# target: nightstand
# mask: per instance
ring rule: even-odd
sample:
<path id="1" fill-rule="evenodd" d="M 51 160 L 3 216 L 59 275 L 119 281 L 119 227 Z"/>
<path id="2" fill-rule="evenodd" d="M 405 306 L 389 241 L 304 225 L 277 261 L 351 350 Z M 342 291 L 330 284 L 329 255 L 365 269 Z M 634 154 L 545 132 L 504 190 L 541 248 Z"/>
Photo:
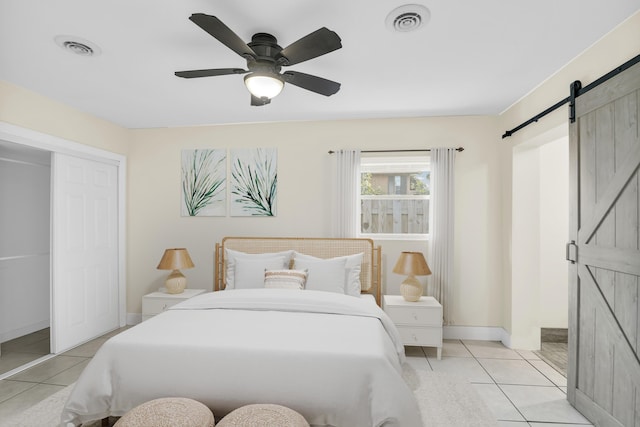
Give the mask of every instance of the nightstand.
<path id="1" fill-rule="evenodd" d="M 169 307 L 205 292 L 205 289 L 185 289 L 182 293 L 176 294 L 170 294 L 163 290 L 160 290 L 143 296 L 142 301 L 142 322 L 168 309 Z"/>
<path id="2" fill-rule="evenodd" d="M 402 338 L 404 345 L 419 346 L 437 347 L 437 359 L 440 360 L 442 352 L 442 324 L 443 318 L 442 307 L 440 303 L 432 297 L 421 297 L 419 301 L 413 302 L 406 301 L 402 296 L 396 295 L 383 295 L 383 310 L 387 313 L 398 329 Z"/>

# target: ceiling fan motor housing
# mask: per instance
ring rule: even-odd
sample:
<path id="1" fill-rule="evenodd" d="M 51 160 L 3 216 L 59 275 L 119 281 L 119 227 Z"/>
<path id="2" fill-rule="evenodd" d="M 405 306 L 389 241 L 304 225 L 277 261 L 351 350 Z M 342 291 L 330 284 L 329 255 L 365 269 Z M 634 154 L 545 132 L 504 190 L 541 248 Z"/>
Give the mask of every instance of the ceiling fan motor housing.
<path id="1" fill-rule="evenodd" d="M 200 13 L 193 13 L 189 19 L 216 39 L 242 57 L 247 61 L 247 70 L 236 68 L 221 68 L 178 71 L 174 73 L 177 77 L 186 78 L 193 78 L 228 75 L 233 74 L 246 74 L 245 83 L 252 94 L 251 105 L 264 105 L 269 103 L 269 95 L 264 96 L 260 93 L 274 93 L 275 97 L 286 83 L 326 96 L 330 96 L 338 92 L 340 88 L 340 83 L 312 75 L 300 72 L 290 71 L 280 74 L 281 67 L 294 65 L 326 54 L 342 47 L 341 39 L 335 32 L 323 27 L 299 39 L 283 49 L 272 34 L 264 33 L 257 33 L 253 35 L 251 42 L 246 43 L 217 17 Z"/>

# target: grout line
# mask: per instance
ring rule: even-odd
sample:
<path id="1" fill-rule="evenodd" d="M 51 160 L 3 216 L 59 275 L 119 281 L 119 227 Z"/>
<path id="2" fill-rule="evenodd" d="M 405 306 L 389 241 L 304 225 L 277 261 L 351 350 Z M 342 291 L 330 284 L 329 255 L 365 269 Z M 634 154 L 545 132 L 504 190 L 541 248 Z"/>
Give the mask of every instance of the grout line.
<path id="1" fill-rule="evenodd" d="M 505 397 L 517 412 L 529 426 L 527 419 L 517 406 L 514 403 L 500 386 L 495 379 L 480 362 L 477 357 L 473 354 L 467 346 L 462 342 L 463 346 L 470 352 L 472 356 L 481 367 L 494 382 L 494 383 L 500 391 Z M 505 360 L 518 360 L 516 359 L 502 359 Z M 520 353 L 515 352 L 518 354 Z M 503 420 L 506 421 L 508 420 Z"/>
<path id="2" fill-rule="evenodd" d="M 527 361 L 531 366 L 548 380 L 555 387 L 565 394 L 567 394 L 559 387 L 562 387 L 557 384 L 543 372 L 536 367 L 531 361 L 527 360 Z M 540 360 L 545 364 L 553 369 L 557 372 L 553 366 L 552 366 L 545 361 L 541 359 Z"/>

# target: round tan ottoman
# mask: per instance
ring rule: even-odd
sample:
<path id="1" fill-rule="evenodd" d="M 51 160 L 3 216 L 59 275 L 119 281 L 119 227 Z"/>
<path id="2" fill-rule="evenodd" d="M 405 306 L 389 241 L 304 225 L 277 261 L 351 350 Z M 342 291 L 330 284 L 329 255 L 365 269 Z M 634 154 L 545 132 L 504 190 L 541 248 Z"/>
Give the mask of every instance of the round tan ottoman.
<path id="1" fill-rule="evenodd" d="M 153 400 L 142 404 L 130 410 L 115 423 L 113 427 L 213 427 L 215 423 L 214 416 L 210 409 L 202 403 L 191 399 L 190 398 L 162 398 Z"/>
<path id="2" fill-rule="evenodd" d="M 241 407 L 233 411 L 224 417 L 217 425 L 217 427 L 309 427 L 309 425 L 302 415 L 293 410 L 280 405 L 268 404 L 254 404 Z"/>

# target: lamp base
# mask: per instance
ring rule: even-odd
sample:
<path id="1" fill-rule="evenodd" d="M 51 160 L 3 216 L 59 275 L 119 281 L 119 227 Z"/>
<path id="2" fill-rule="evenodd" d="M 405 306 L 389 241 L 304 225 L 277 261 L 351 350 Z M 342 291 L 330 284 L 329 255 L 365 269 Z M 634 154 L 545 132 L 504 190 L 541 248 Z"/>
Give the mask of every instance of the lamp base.
<path id="1" fill-rule="evenodd" d="M 400 293 L 406 301 L 415 302 L 419 300 L 423 293 L 423 287 L 421 283 L 413 276 L 409 276 L 404 280 L 400 286 Z"/>
<path id="2" fill-rule="evenodd" d="M 169 294 L 178 294 L 183 292 L 186 287 L 186 283 L 187 281 L 185 276 L 178 270 L 173 270 L 169 275 L 165 282 L 165 286 Z"/>

